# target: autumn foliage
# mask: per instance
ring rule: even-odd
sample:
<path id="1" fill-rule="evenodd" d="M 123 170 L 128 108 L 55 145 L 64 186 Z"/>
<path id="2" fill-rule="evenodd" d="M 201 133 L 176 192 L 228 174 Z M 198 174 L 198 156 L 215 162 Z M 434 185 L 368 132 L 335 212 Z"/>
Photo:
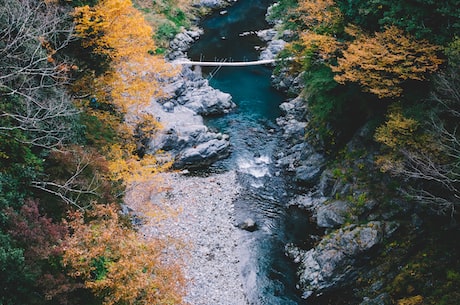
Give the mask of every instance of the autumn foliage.
<path id="1" fill-rule="evenodd" d="M 183 294 L 183 280 L 177 262 L 169 263 L 162 253 L 164 246 L 160 240 L 146 240 L 138 233 L 122 225 L 118 212 L 113 206 L 98 205 L 84 213 L 76 212 L 69 224 L 73 233 L 71 238 L 67 240 L 63 259 L 65 265 L 71 269 L 71 276 L 83 280 L 85 286 L 103 300 L 103 304 L 107 305 L 118 304 L 129 305 L 172 304 L 181 304 L 181 298 Z"/>
<path id="2" fill-rule="evenodd" d="M 368 91 L 376 95 L 380 98 L 388 97 L 392 98 L 400 96 L 403 90 L 401 86 L 404 81 L 411 80 L 423 81 L 428 74 L 437 70 L 443 61 L 436 55 L 440 48 L 423 40 L 416 40 L 411 36 L 394 26 L 389 26 L 385 31 L 376 33 L 372 36 L 357 32 L 356 28 L 349 32 L 357 38 L 343 52 L 343 57 L 338 58 L 338 65 L 332 69 L 338 74 L 333 78 L 339 83 L 352 82 L 356 82 L 360 84 L 364 91 Z"/>
<path id="3" fill-rule="evenodd" d="M 298 2 L 298 6 L 296 10 L 298 14 L 298 19 L 307 30 L 314 30 L 317 32 L 329 32 L 333 29 L 339 25 L 342 20 L 342 14 L 339 8 L 335 4 L 335 0 L 302 0 Z"/>
<path id="4" fill-rule="evenodd" d="M 144 105 L 150 102 L 150 98 L 161 93 L 159 82 L 160 77 L 171 75 L 172 69 L 158 56 L 153 55 L 156 48 L 153 39 L 153 30 L 145 20 L 142 14 L 133 7 L 130 0 L 103 0 L 93 7 L 87 6 L 76 8 L 74 14 L 76 25 L 76 35 L 82 39 L 83 46 L 89 48 L 94 52 L 109 57 L 112 63 L 111 69 L 104 75 L 95 80 L 96 87 L 99 93 L 108 93 L 112 103 L 122 111 L 126 113 L 131 106 Z"/>
<path id="5" fill-rule="evenodd" d="M 33 289 L 46 300 L 56 300 L 61 304 L 74 304 L 69 296 L 74 291 L 82 287 L 79 283 L 69 280 L 64 270 L 60 266 L 59 261 L 64 249 L 63 244 L 68 235 L 68 227 L 61 222 L 57 222 L 40 211 L 40 205 L 38 200 L 27 199 L 18 213 L 8 208 L 7 213 L 9 217 L 10 227 L 9 232 L 19 245 L 25 249 L 24 254 L 26 270 L 24 272 L 31 272 L 35 280 Z"/>
<path id="6" fill-rule="evenodd" d="M 76 35 L 82 40 L 82 45 L 97 54 L 105 56 L 109 59 L 110 65 L 109 69 L 100 76 L 84 78 L 78 88 L 86 88 L 87 94 L 94 96 L 94 105 L 87 102 L 81 105 L 87 113 L 97 118 L 116 132 L 119 138 L 118 143 L 107 143 L 102 149 L 108 160 L 112 178 L 128 184 L 138 180 L 147 179 L 151 174 L 168 167 L 159 163 L 154 156 L 145 154 L 141 144 L 143 140 L 151 138 L 161 126 L 152 115 L 142 110 L 150 103 L 151 99 L 162 95 L 161 80 L 176 73 L 162 58 L 154 54 L 156 47 L 153 40 L 153 31 L 140 12 L 135 9 L 130 0 L 103 0 L 93 7 L 85 6 L 76 8 L 73 14 L 76 24 Z"/>
<path id="7" fill-rule="evenodd" d="M 120 0 L 85 1 L 22 0 L 18 1 L 2 1 L 0 8 L 0 46 L 2 74 L 0 82 L 0 304 L 173 304 L 180 304 L 183 293 L 183 280 L 177 263 L 162 255 L 166 243 L 158 240 L 146 240 L 130 226 L 130 216 L 120 217 L 115 206 L 122 201 L 126 187 L 147 180 L 154 184 L 155 174 L 168 167 L 147 152 L 148 141 L 161 127 L 151 114 L 143 111 L 152 98 L 162 95 L 160 81 L 174 73 L 162 58 L 155 55 L 154 32 L 130 1 Z M 72 7 L 78 3 L 91 3 L 92 6 Z M 72 220 L 67 223 L 62 219 L 71 214 Z"/>

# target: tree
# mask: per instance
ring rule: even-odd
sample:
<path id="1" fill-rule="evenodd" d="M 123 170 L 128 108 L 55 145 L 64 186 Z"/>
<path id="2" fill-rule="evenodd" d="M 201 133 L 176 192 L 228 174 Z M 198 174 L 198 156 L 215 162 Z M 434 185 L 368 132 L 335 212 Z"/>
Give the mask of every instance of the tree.
<path id="1" fill-rule="evenodd" d="M 69 224 L 73 233 L 66 243 L 64 258 L 65 265 L 70 268 L 70 276 L 83 280 L 85 286 L 102 299 L 104 305 L 121 304 L 137 304 L 180 304 L 183 293 L 183 278 L 176 262 L 166 259 L 162 253 L 165 247 L 161 240 L 147 240 L 138 233 L 124 226 L 120 221 L 119 212 L 111 205 L 98 205 L 84 213 L 76 212 Z"/>
<path id="2" fill-rule="evenodd" d="M 130 0 L 103 0 L 93 7 L 85 6 L 76 8 L 73 14 L 76 22 L 76 35 L 82 39 L 83 46 L 90 48 L 96 53 L 105 55 L 111 60 L 112 66 L 107 73 L 95 80 L 96 90 L 102 100 L 109 99 L 118 109 L 124 113 L 131 107 L 138 105 L 144 105 L 149 103 L 152 96 L 161 94 L 160 78 L 172 75 L 173 70 L 162 58 L 153 55 L 156 49 L 153 39 L 153 31 L 140 12 L 133 7 Z"/>
<path id="3" fill-rule="evenodd" d="M 426 39 L 433 43 L 445 45 L 444 44 L 460 33 L 460 8 L 457 0 L 447 0 L 443 1 L 423 0 L 402 1 L 386 0 L 374 0 L 370 1 L 362 0 L 355 1 L 345 0 L 335 0 L 343 13 L 344 17 L 348 23 L 356 24 L 362 28 L 372 32 L 376 31 L 380 31 L 391 25 L 397 26 L 399 28 L 412 35 L 417 39 Z"/>
<path id="4" fill-rule="evenodd" d="M 298 19 L 302 24 L 303 27 L 308 30 L 311 30 L 317 33 L 330 33 L 337 29 L 341 25 L 342 21 L 342 14 L 340 10 L 336 5 L 334 0 L 301 0 L 298 2 L 298 6 L 296 10 L 298 14 Z"/>
<path id="5" fill-rule="evenodd" d="M 0 113 L 0 132 L 11 136 L 18 135 L 17 140 L 37 146 L 51 148 L 62 144 L 72 138 L 72 125 L 76 118 L 78 112 L 73 106 L 62 85 L 66 83 L 68 74 L 73 65 L 57 59 L 59 52 L 68 45 L 73 30 L 71 23 L 67 19 L 67 12 L 61 7 L 53 3 L 39 0 L 16 0 L 8 1 L 0 0 L 0 7 Z M 13 133 L 13 131 L 20 131 L 21 133 Z"/>
<path id="6" fill-rule="evenodd" d="M 59 210 L 67 210 L 75 208 L 83 210 L 89 207 L 93 201 L 110 202 L 115 202 L 116 191 L 121 191 L 121 187 L 117 187 L 110 180 L 112 174 L 109 167 L 109 163 L 106 158 L 94 149 L 88 147 L 84 148 L 76 145 L 72 145 L 60 150 L 54 150 L 50 152 L 44 164 L 45 169 L 41 175 L 31 182 L 31 186 L 39 190 L 56 197 L 66 204 L 71 205 L 71 207 L 59 208 L 55 208 L 57 214 Z M 51 201 L 47 204 L 51 205 Z"/>
<path id="7" fill-rule="evenodd" d="M 340 10 L 335 6 L 335 2 L 331 0 L 311 1 L 313 0 L 303 0 L 298 3 L 296 10 L 297 15 L 296 19 L 301 23 L 299 36 L 299 40 L 287 46 L 294 54 L 295 61 L 301 64 L 307 71 L 316 62 L 326 63 L 335 53 L 340 45 L 336 38 L 336 33 L 341 30 L 342 18 Z"/>
<path id="8" fill-rule="evenodd" d="M 458 76 L 456 79 L 457 85 L 453 86 L 452 79 L 446 82 L 445 75 L 440 75 L 437 82 L 437 93 L 449 93 L 445 100 L 441 103 L 441 110 L 435 108 L 428 117 L 428 121 L 422 124 L 411 118 L 405 117 L 402 113 L 401 109 L 391 110 L 386 123 L 378 128 L 375 134 L 375 139 L 385 145 L 382 149 L 382 155 L 377 158 L 377 164 L 383 172 L 388 172 L 408 182 L 399 191 L 438 214 L 455 214 L 460 196 L 460 140 L 457 134 L 457 123 L 460 116 L 458 110 L 460 102 L 455 95 L 449 95 L 455 92 L 458 85 Z M 442 104 L 452 98 L 457 99 L 456 110 L 445 108 Z M 446 114 L 452 116 L 446 121 Z"/>
<path id="9" fill-rule="evenodd" d="M 82 40 L 83 46 L 90 48 L 95 52 L 107 56 L 110 60 L 110 68 L 102 75 L 93 79 L 92 83 L 88 87 L 94 90 L 88 94 L 95 95 L 98 105 L 107 105 L 104 109 L 92 106 L 87 102 L 83 108 L 90 114 L 98 118 L 118 132 L 119 136 L 119 143 L 111 143 L 104 148 L 114 180 L 123 180 L 127 185 L 148 173 L 157 172 L 160 167 L 154 156 L 146 155 L 138 149 L 140 142 L 152 136 L 160 127 L 151 114 L 142 111 L 151 101 L 152 97 L 162 96 L 161 81 L 177 72 L 160 57 L 153 54 L 156 48 L 153 39 L 153 31 L 140 12 L 133 7 L 130 0 L 103 0 L 93 7 L 87 6 L 76 8 L 73 14 L 76 22 L 76 34 Z"/>
<path id="10" fill-rule="evenodd" d="M 339 83 L 352 82 L 360 83 L 364 91 L 373 93 L 380 98 L 394 98 L 400 96 L 403 90 L 401 86 L 405 81 L 410 80 L 422 81 L 426 79 L 427 74 L 436 71 L 443 61 L 435 54 L 439 51 L 439 47 L 432 45 L 425 40 L 419 41 L 415 40 L 411 35 L 406 34 L 401 30 L 394 26 L 389 26 L 385 31 L 376 33 L 371 37 L 363 33 L 356 32 L 356 29 L 349 33 L 356 36 L 356 40 L 353 41 L 343 53 L 343 57 L 338 58 L 338 65 L 331 68 L 338 74 L 333 78 Z"/>
<path id="11" fill-rule="evenodd" d="M 429 110 L 425 112 L 425 122 L 419 122 L 402 114 L 402 109 L 392 109 L 385 124 L 377 129 L 375 137 L 378 142 L 386 144 L 382 151 L 385 153 L 376 160 L 382 169 L 409 182 L 400 191 L 439 214 L 449 214 L 453 217 L 457 212 L 460 195 L 460 138 L 458 134 L 458 122 L 460 118 L 460 76 L 458 70 L 460 59 L 460 45 L 458 39 L 454 39 L 445 50 L 448 57 L 448 68 L 434 75 L 434 89 L 430 98 L 426 101 L 421 102 L 429 105 Z"/>
<path id="12" fill-rule="evenodd" d="M 15 242 L 16 246 L 23 251 L 24 259 L 24 273 L 28 273 L 32 280 L 29 284 L 29 292 L 24 291 L 24 294 L 34 295 L 27 298 L 35 298 L 36 300 L 28 300 L 27 303 L 40 303 L 46 300 L 57 299 L 60 304 L 75 304 L 68 295 L 73 291 L 82 287 L 82 285 L 71 281 L 65 274 L 60 261 L 63 251 L 62 245 L 68 233 L 67 227 L 60 221 L 56 222 L 47 216 L 42 214 L 38 200 L 27 199 L 24 204 L 18 212 L 11 209 L 7 210 L 10 225 L 8 232 L 10 236 Z M 27 281 L 21 280 L 14 284 L 20 286 L 28 283 Z"/>

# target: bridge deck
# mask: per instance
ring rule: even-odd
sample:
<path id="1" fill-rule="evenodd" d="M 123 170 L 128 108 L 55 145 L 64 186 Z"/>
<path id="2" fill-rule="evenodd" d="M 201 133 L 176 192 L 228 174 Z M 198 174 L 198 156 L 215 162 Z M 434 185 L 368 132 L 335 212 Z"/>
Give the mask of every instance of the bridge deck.
<path id="1" fill-rule="evenodd" d="M 214 67 L 229 66 L 239 67 L 248 66 L 262 65 L 274 63 L 280 59 L 259 60 L 255 61 L 235 62 L 217 62 L 195 61 L 191 61 L 187 59 L 181 59 L 179 60 L 174 61 L 171 63 L 183 65 L 204 66 Z"/>

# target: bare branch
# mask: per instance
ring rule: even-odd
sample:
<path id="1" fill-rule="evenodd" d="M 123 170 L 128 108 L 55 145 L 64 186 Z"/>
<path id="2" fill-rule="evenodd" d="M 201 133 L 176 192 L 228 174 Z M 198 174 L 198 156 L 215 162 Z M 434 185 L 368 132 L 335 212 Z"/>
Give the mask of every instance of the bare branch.
<path id="1" fill-rule="evenodd" d="M 70 97 L 65 92 L 63 86 L 67 81 L 68 68 L 70 64 L 60 60 L 58 64 L 54 56 L 61 50 L 67 46 L 72 39 L 73 25 L 68 19 L 68 14 L 61 6 L 39 0 L 0 0 L 0 99 L 2 103 L 0 107 L 0 132 L 8 133 L 14 130 L 24 131 L 28 138 L 17 140 L 36 146 L 52 148 L 70 140 L 72 136 L 71 123 L 79 112 L 73 107 Z"/>

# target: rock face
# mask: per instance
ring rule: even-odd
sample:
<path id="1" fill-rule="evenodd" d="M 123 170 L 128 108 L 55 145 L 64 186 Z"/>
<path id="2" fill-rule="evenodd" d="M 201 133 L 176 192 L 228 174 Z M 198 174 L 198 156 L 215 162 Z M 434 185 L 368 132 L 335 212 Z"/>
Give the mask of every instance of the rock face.
<path id="1" fill-rule="evenodd" d="M 186 52 L 192 43 L 198 39 L 202 35 L 203 31 L 202 29 L 197 29 L 193 30 L 186 30 L 176 35 L 173 40 L 170 41 L 170 46 L 168 51 L 167 58 L 171 60 L 184 57 Z"/>
<path id="2" fill-rule="evenodd" d="M 316 213 L 317 223 L 318 227 L 325 228 L 335 228 L 344 224 L 346 219 L 347 214 L 351 213 L 352 206 L 349 202 L 341 200 L 336 200 L 328 204 L 324 204 L 319 206 Z"/>
<path id="3" fill-rule="evenodd" d="M 352 281 L 356 279 L 359 268 L 356 261 L 361 260 L 364 254 L 380 244 L 384 238 L 392 234 L 395 229 L 396 224 L 376 221 L 372 221 L 364 225 L 353 225 L 347 226 L 336 231 L 321 240 L 321 242 L 314 248 L 308 251 L 302 250 L 291 245 L 286 246 L 286 252 L 295 262 L 300 264 L 299 271 L 300 280 L 299 285 L 303 292 L 303 297 L 307 298 L 314 294 L 318 295 L 330 289 L 344 287 Z"/>
<path id="4" fill-rule="evenodd" d="M 151 140 L 149 147 L 149 152 L 165 151 L 165 155 L 174 161 L 174 167 L 179 168 L 194 168 L 208 165 L 220 158 L 227 156 L 229 152 L 229 145 L 228 136 L 218 133 L 210 132 L 203 122 L 203 118 L 189 108 L 179 105 L 175 105 L 167 110 L 160 103 L 153 101 L 147 111 L 155 115 L 159 121 L 163 124 L 163 129 L 155 138 Z"/>
<path id="5" fill-rule="evenodd" d="M 278 154 L 277 165 L 281 167 L 286 171 L 294 176 L 294 181 L 301 185 L 313 185 L 318 181 L 325 163 L 325 159 L 322 155 L 315 151 L 311 145 L 304 141 L 305 137 L 305 129 L 307 124 L 306 119 L 306 103 L 300 96 L 290 101 L 281 104 L 280 107 L 284 115 L 277 119 L 277 123 L 283 131 L 284 147 L 283 151 Z"/>

